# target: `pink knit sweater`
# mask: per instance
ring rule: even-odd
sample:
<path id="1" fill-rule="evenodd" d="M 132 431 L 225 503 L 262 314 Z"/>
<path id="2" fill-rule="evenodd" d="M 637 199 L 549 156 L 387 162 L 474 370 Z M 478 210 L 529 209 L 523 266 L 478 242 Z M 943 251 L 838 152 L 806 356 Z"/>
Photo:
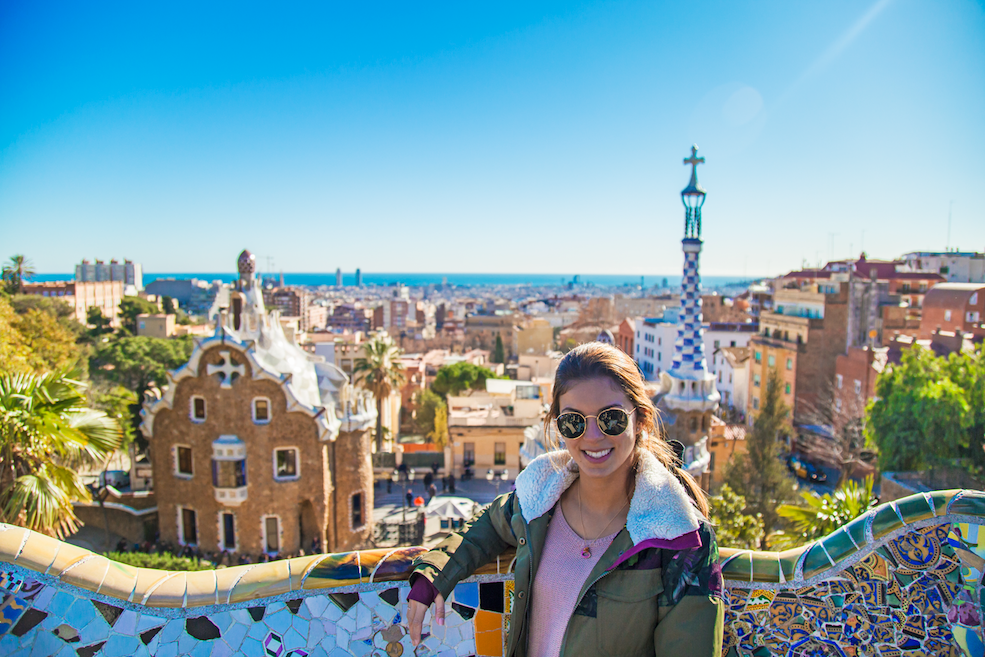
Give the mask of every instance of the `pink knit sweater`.
<path id="1" fill-rule="evenodd" d="M 542 556 L 533 582 L 527 654 L 531 657 L 558 657 L 568 622 L 574 611 L 579 592 L 593 569 L 618 532 L 592 541 L 587 541 L 576 534 L 566 521 L 559 503 L 548 529 Z M 586 558 L 581 555 L 586 544 L 590 546 L 591 556 Z"/>

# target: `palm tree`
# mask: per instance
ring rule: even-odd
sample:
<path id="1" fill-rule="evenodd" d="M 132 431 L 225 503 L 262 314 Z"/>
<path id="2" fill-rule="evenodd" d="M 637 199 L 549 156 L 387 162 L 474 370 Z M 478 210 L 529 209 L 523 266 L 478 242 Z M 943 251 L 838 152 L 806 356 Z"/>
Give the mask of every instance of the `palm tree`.
<path id="1" fill-rule="evenodd" d="M 72 507 L 72 501 L 89 501 L 91 497 L 78 472 L 83 466 L 100 463 L 120 445 L 122 434 L 117 420 L 86 406 L 85 385 L 72 378 L 72 374 L 63 372 L 40 374 L 0 374 L 0 521 L 19 525 L 63 539 L 81 527 Z"/>
<path id="2" fill-rule="evenodd" d="M 767 540 L 772 549 L 785 549 L 799 546 L 824 537 L 840 528 L 877 505 L 879 500 L 872 493 L 873 477 L 869 475 L 862 484 L 854 480 L 847 480 L 832 494 L 827 492 L 822 496 L 813 491 L 802 492 L 801 497 L 807 506 L 785 504 L 777 507 L 777 514 L 790 523 L 792 532 L 777 532 Z"/>
<path id="3" fill-rule="evenodd" d="M 35 271 L 31 262 L 26 259 L 24 255 L 15 255 L 10 258 L 10 263 L 3 266 L 2 271 L 2 279 L 8 291 L 12 293 L 21 293 L 25 279 L 29 278 L 35 275 Z"/>
<path id="4" fill-rule="evenodd" d="M 383 435 L 383 404 L 393 391 L 403 385 L 405 378 L 404 369 L 401 363 L 397 360 L 403 352 L 386 333 L 380 333 L 364 345 L 363 350 L 364 355 L 355 361 L 353 372 L 357 383 L 374 394 L 377 408 L 376 444 L 377 452 L 382 451 Z"/>

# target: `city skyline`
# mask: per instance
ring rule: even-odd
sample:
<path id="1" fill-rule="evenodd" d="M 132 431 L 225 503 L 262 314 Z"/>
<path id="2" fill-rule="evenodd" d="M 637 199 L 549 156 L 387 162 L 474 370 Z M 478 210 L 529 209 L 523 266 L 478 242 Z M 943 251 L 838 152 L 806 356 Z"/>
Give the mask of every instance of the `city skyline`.
<path id="1" fill-rule="evenodd" d="M 138 6 L 118 10 L 5 6 L 0 24 L 0 82 L 7 91 L 0 100 L 0 230 L 6 254 L 24 253 L 40 272 L 67 272 L 83 258 L 131 258 L 150 272 L 225 272 L 230 253 L 252 244 L 262 266 L 270 255 L 276 270 L 403 272 L 668 275 L 680 270 L 679 242 L 684 214 L 678 195 L 690 172 L 682 163 L 694 142 L 708 161 L 699 174 L 708 193 L 702 271 L 710 276 L 758 277 L 847 257 L 893 258 L 916 250 L 981 250 L 985 240 L 985 84 L 985 13 L 979 4 L 882 1 L 806 7 L 772 3 L 743 8 L 713 1 L 684 7 L 599 4 L 413 9 L 323 8 L 262 15 L 258 9 L 196 9 L 193 22 L 178 8 L 166 16 Z M 613 240 L 600 257 L 600 234 Z"/>

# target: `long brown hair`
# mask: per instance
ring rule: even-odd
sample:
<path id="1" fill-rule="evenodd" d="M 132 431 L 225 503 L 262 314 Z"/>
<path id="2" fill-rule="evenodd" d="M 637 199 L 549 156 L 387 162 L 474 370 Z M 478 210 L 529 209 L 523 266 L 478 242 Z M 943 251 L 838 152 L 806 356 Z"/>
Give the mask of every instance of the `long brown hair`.
<path id="1" fill-rule="evenodd" d="M 558 366 L 555 377 L 552 403 L 544 422 L 544 434 L 553 449 L 560 447 L 551 425 L 560 413 L 560 397 L 576 383 L 587 379 L 604 377 L 616 383 L 636 409 L 636 437 L 634 471 L 638 466 L 641 450 L 647 450 L 663 465 L 680 480 L 702 514 L 708 516 L 707 496 L 690 474 L 677 466 L 676 456 L 667 442 L 660 437 L 657 412 L 647 392 L 644 380 L 635 362 L 625 353 L 611 345 L 600 342 L 592 342 L 575 347 L 563 357 Z"/>

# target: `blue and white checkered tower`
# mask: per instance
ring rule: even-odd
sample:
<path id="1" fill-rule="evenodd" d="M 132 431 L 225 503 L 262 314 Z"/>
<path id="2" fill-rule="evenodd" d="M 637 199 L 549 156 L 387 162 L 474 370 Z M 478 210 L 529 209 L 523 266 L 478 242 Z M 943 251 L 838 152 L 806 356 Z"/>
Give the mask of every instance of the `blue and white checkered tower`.
<path id="1" fill-rule="evenodd" d="M 684 257 L 683 277 L 681 289 L 681 308 L 678 320 L 678 333 L 675 345 L 675 354 L 671 369 L 661 374 L 661 390 L 666 407 L 676 411 L 707 411 L 716 409 L 720 400 L 714 377 L 707 369 L 703 337 L 701 288 L 699 268 L 699 256 L 702 248 L 701 231 L 701 211 L 707 192 L 697 183 L 696 166 L 704 162 L 706 158 L 697 156 L 697 146 L 693 145 L 691 156 L 684 160 L 684 164 L 691 164 L 692 170 L 689 185 L 680 193 L 686 210 L 685 223 L 685 236 L 682 242 Z"/>

